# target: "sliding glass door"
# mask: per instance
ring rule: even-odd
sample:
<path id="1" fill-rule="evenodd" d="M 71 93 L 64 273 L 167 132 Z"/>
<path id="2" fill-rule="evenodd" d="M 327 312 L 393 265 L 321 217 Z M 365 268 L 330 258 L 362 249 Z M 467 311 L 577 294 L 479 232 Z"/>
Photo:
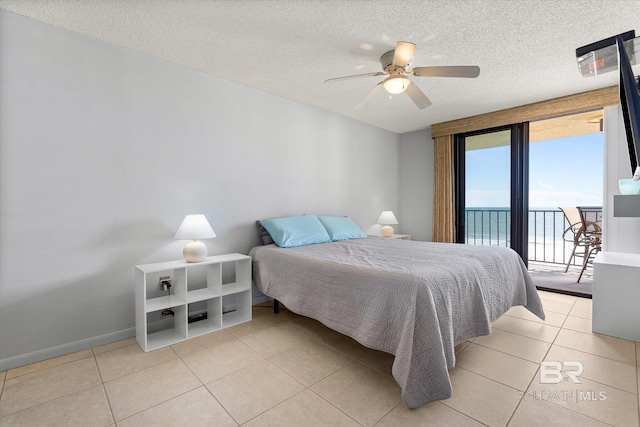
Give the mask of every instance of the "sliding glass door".
<path id="1" fill-rule="evenodd" d="M 528 159 L 528 122 L 455 136 L 455 145 L 454 154 L 456 177 L 455 201 L 456 207 L 456 242 L 468 244 L 512 247 L 527 263 Z"/>

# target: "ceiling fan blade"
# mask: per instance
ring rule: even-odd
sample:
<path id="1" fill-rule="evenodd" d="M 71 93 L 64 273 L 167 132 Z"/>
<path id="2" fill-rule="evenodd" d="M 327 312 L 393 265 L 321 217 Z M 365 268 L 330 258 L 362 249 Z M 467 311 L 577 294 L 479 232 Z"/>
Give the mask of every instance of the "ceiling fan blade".
<path id="1" fill-rule="evenodd" d="M 375 96 L 375 95 L 379 93 L 383 88 L 382 82 L 380 82 L 356 104 L 353 108 L 353 110 L 361 110 L 366 107 Z"/>
<path id="2" fill-rule="evenodd" d="M 382 72 L 371 72 L 373 73 L 368 73 L 353 75 L 334 78 L 331 78 L 324 81 L 324 83 L 330 83 L 338 81 L 346 80 L 364 77 L 372 77 L 386 75 L 386 73 Z"/>
<path id="3" fill-rule="evenodd" d="M 405 67 L 409 65 L 413 57 L 416 47 L 415 43 L 407 42 L 398 42 L 396 46 L 392 63 L 396 66 Z"/>
<path id="4" fill-rule="evenodd" d="M 416 76 L 421 77 L 451 77 L 474 78 L 480 74 L 480 68 L 477 66 L 429 66 L 427 67 L 416 67 L 412 69 L 411 73 Z"/>
<path id="5" fill-rule="evenodd" d="M 416 105 L 418 108 L 423 109 L 431 105 L 432 103 L 428 98 L 416 84 L 413 81 L 405 90 L 406 93 Z"/>

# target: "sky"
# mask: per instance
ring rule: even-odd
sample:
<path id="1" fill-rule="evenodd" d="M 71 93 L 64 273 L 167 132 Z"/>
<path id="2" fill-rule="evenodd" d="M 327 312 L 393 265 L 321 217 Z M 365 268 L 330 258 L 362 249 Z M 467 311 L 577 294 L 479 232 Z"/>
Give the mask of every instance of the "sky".
<path id="1" fill-rule="evenodd" d="M 603 206 L 603 166 L 604 160 L 603 133 L 530 143 L 529 208 L 556 208 L 562 206 Z M 510 203 L 510 194 L 509 146 L 468 151 L 466 155 L 466 207 L 508 207 Z"/>

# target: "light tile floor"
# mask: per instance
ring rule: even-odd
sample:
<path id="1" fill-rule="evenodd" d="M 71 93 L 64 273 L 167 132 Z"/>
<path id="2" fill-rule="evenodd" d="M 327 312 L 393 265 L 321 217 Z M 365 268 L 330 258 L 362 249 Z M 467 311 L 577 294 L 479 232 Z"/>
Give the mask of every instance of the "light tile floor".
<path id="1" fill-rule="evenodd" d="M 275 316 L 269 306 L 253 307 L 253 321 L 144 354 L 133 338 L 0 373 L 0 426 L 76 425 L 81 426 L 277 426 L 281 425 L 310 426 L 416 426 L 420 425 L 489 426 L 608 425 L 639 426 L 640 343 L 591 333 L 591 300 L 540 292 L 548 318 L 544 322 L 518 306 L 494 323 L 492 334 L 457 346 L 457 364 L 450 374 L 455 394 L 450 398 L 410 411 L 401 400 L 400 389 L 391 376 L 392 356 L 363 346 L 313 320 L 284 311 Z M 579 361 L 585 366 L 578 385 L 566 378 L 558 384 L 540 383 L 541 361 Z"/>

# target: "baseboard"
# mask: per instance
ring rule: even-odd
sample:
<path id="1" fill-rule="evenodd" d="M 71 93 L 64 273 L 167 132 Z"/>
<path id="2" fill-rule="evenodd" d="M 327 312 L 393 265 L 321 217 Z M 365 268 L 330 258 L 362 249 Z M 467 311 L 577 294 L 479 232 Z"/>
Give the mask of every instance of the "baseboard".
<path id="1" fill-rule="evenodd" d="M 93 337 L 57 346 L 47 348 L 24 354 L 3 359 L 0 359 L 0 371 L 4 371 L 13 368 L 38 362 L 52 358 L 88 349 L 97 346 L 102 345 L 129 338 L 135 337 L 135 327 L 130 328 Z"/>
<path id="2" fill-rule="evenodd" d="M 0 360 L 0 372 L 64 355 L 88 349 L 97 346 L 107 344 L 129 338 L 135 337 L 135 327 L 130 328 L 93 337 L 32 352 L 6 358 Z M 271 298 L 265 295 L 261 295 L 256 297 L 252 298 L 252 305 L 259 304 L 271 300 Z"/>

